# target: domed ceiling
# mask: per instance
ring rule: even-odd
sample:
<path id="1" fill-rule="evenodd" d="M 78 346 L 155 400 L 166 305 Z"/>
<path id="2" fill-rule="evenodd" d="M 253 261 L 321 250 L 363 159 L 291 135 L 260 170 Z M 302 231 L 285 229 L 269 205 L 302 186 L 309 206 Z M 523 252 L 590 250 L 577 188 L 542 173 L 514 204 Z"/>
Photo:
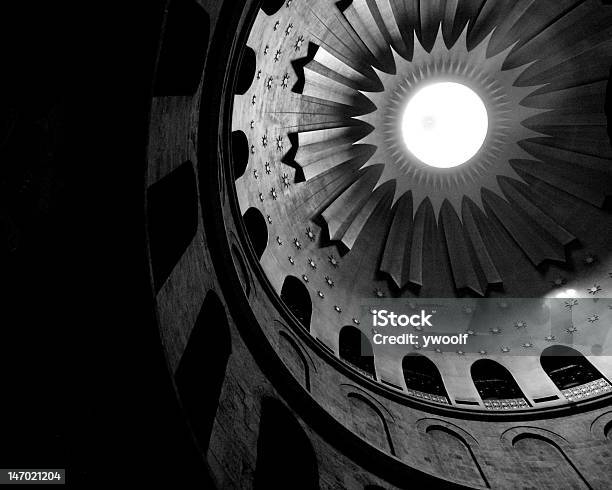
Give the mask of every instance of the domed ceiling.
<path id="1" fill-rule="evenodd" d="M 240 73 L 243 89 L 235 96 L 232 124 L 234 132 L 234 154 L 249 153 L 246 168 L 236 172 L 236 190 L 242 212 L 255 208 L 265 220 L 268 241 L 259 262 L 279 294 L 287 276 L 295 276 L 307 288 L 313 305 L 309 332 L 337 351 L 338 331 L 345 325 L 353 325 L 370 335 L 371 323 L 362 306 L 393 298 L 462 298 L 456 318 L 477 305 L 478 298 L 494 298 L 497 306 L 509 298 L 563 298 L 548 309 L 569 315 L 552 334 L 550 322 L 539 319 L 540 300 L 531 312 L 508 310 L 502 326 L 478 321 L 455 326 L 457 331 L 472 330 L 483 342 L 473 344 L 460 355 L 501 357 L 511 350 L 532 349 L 537 353 L 554 341 L 596 349 L 584 354 L 611 355 L 612 347 L 607 331 L 612 317 L 612 268 L 610 253 L 612 225 L 607 198 L 612 188 L 612 154 L 604 109 L 612 52 L 612 9 L 597 1 L 555 0 L 413 0 L 361 0 L 335 2 L 330 0 L 288 0 L 284 2 L 265 2 L 251 29 Z M 489 120 L 485 139 L 477 153 L 460 165 L 441 169 L 426 164 L 407 148 L 402 127 L 405 107 L 423 87 L 452 82 L 467 87 L 484 102 Z M 602 356 L 599 369 L 612 372 Z M 578 302 L 567 307 L 566 297 Z"/>

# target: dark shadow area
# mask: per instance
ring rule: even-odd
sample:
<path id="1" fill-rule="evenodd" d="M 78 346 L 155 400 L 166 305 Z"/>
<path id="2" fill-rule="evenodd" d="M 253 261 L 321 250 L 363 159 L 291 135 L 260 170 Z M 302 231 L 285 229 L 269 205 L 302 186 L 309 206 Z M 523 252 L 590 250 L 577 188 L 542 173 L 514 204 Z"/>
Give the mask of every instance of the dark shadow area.
<path id="1" fill-rule="evenodd" d="M 299 148 L 298 133 L 289 133 L 288 138 L 291 145 L 289 151 L 285 154 L 281 160 L 282 163 L 287 165 L 291 167 L 295 170 L 295 174 L 294 183 L 300 183 L 306 181 L 305 176 L 302 167 L 295 161 L 295 157 Z"/>
<path id="2" fill-rule="evenodd" d="M 186 414 L 197 442 L 204 455 L 207 450 L 225 376 L 226 367 L 231 351 L 231 336 L 227 319 L 224 308 L 216 294 L 210 290 L 205 299 L 175 374 L 175 380 L 183 408 Z"/>
<path id="3" fill-rule="evenodd" d="M 174 0 L 170 2 L 167 14 L 158 63 L 154 91 L 154 96 L 169 96 L 192 95 L 197 91 L 203 71 L 208 47 L 210 28 L 210 20 L 207 12 L 195 0 Z"/>
<path id="4" fill-rule="evenodd" d="M 306 330 L 310 331 L 310 325 L 312 310 L 312 303 L 307 289 L 299 279 L 293 276 L 287 276 L 283 284 L 281 291 L 281 298 Z"/>
<path id="5" fill-rule="evenodd" d="M 236 94 L 240 95 L 244 95 L 252 85 L 255 76 L 256 64 L 256 55 L 252 48 L 246 46 L 243 53 L 236 82 Z"/>
<path id="6" fill-rule="evenodd" d="M 257 257 L 260 260 L 268 244 L 268 234 L 266 222 L 262 214 L 257 208 L 250 207 L 243 216 L 244 221 L 248 235 Z"/>
<path id="7" fill-rule="evenodd" d="M 319 46 L 311 42 L 309 42 L 306 55 L 305 57 L 293 60 L 291 63 L 297 78 L 297 80 L 292 89 L 293 92 L 301 94 L 303 92 L 305 81 L 304 67 L 313 60 L 319 48 Z"/>
<path id="8" fill-rule="evenodd" d="M 149 188 L 147 192 L 148 224 L 149 241 L 155 288 L 157 292 L 167 279 L 196 234 L 198 222 L 198 215 L 197 192 L 195 174 L 192 163 L 187 161 Z"/>
<path id="9" fill-rule="evenodd" d="M 289 410 L 281 402 L 267 397 L 262 404 L 262 411 L 257 448 L 257 458 L 254 482 L 254 490 L 265 490 L 287 488 L 294 490 L 316 490 L 320 488 L 317 462 L 315 454 L 310 441 L 300 425 Z"/>
<path id="10" fill-rule="evenodd" d="M 269 16 L 275 15 L 283 6 L 285 4 L 285 0 L 263 0 L 261 5 L 261 9 Z"/>
<path id="11" fill-rule="evenodd" d="M 342 12 L 344 12 L 353 2 L 353 0 L 339 0 L 336 4 L 337 8 Z"/>
<path id="12" fill-rule="evenodd" d="M 340 358 L 348 362 L 372 378 L 376 379 L 376 374 L 375 370 L 374 357 L 372 347 L 366 336 L 357 328 L 349 325 L 342 328 L 339 337 L 339 350 Z"/>
<path id="13" fill-rule="evenodd" d="M 231 150 L 234 179 L 237 179 L 245 173 L 248 163 L 249 157 L 249 149 L 248 140 L 244 132 L 240 131 L 233 131 L 231 135 Z"/>

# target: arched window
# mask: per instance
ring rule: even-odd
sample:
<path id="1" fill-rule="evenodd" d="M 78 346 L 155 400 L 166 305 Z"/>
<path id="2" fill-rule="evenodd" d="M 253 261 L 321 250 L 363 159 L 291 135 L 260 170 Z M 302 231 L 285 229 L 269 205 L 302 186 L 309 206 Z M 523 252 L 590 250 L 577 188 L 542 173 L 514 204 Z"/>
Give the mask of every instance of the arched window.
<path id="1" fill-rule="evenodd" d="M 308 291 L 302 282 L 294 276 L 287 276 L 283 284 L 281 291 L 281 298 L 303 326 L 305 329 L 310 330 L 310 323 L 312 311 L 312 303 Z"/>
<path id="2" fill-rule="evenodd" d="M 365 335 L 358 329 L 352 326 L 346 326 L 341 329 L 339 337 L 339 349 L 340 357 L 351 364 L 370 377 L 376 379 L 373 350 L 369 341 Z"/>
<path id="3" fill-rule="evenodd" d="M 244 95 L 251 86 L 254 79 L 256 67 L 256 55 L 252 48 L 247 46 L 244 51 L 240 66 L 236 83 L 236 93 L 239 95 Z"/>
<path id="4" fill-rule="evenodd" d="M 231 150 L 234 179 L 237 179 L 245 173 L 248 163 L 249 157 L 249 145 L 247 137 L 243 131 L 238 130 L 231 133 Z"/>
<path id="5" fill-rule="evenodd" d="M 278 12 L 284 4 L 286 0 L 264 0 L 262 3 L 261 8 L 268 16 L 272 16 Z"/>
<path id="6" fill-rule="evenodd" d="M 309 439 L 292 413 L 278 400 L 267 398 L 262 402 L 262 411 L 257 448 L 257 457 L 254 484 L 254 490 L 267 490 L 275 488 L 289 488 L 299 490 L 316 490 L 320 488 L 317 462 L 315 454 Z"/>
<path id="7" fill-rule="evenodd" d="M 495 409 L 508 409 L 528 407 L 528 404 L 520 388 L 509 371 L 500 364 L 494 361 L 486 359 L 482 359 L 473 363 L 471 370 L 471 375 L 474 383 L 486 408 Z"/>
<path id="8" fill-rule="evenodd" d="M 227 319 L 223 305 L 215 293 L 210 291 L 207 295 L 189 338 L 188 342 L 175 374 L 175 380 L 181 401 L 199 446 L 203 451 L 207 449 L 225 377 L 226 366 L 231 352 L 231 338 Z"/>
<path id="9" fill-rule="evenodd" d="M 266 222 L 262 214 L 257 208 L 250 207 L 243 216 L 243 219 L 252 245 L 259 260 L 266 249 L 268 242 L 268 234 Z"/>
<path id="10" fill-rule="evenodd" d="M 574 395 L 572 388 L 587 385 L 593 388 L 593 394 L 596 394 L 595 390 L 602 388 L 607 390 L 610 385 L 601 374 L 581 353 L 574 349 L 566 346 L 551 346 L 544 350 L 541 355 L 540 360 L 541 366 L 553 382 L 569 399 Z M 582 398 L 584 394 L 583 392 L 578 398 Z"/>
<path id="11" fill-rule="evenodd" d="M 444 402 L 448 403 L 448 396 L 442 379 L 438 369 L 432 360 L 420 354 L 409 354 L 404 357 L 402 361 L 402 368 L 407 390 L 435 395 L 434 401 Z"/>

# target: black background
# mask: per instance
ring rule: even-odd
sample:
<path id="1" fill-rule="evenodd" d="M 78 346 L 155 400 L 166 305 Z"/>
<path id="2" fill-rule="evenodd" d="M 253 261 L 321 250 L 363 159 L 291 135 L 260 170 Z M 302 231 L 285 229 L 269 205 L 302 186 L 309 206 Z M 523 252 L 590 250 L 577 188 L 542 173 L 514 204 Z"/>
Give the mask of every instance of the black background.
<path id="1" fill-rule="evenodd" d="M 2 74 L 6 86 L 2 92 L 2 144 L 0 156 L 0 216 L 2 228 L 0 279 L 5 286 L 0 344 L 3 425 L 0 437 L 0 468 L 67 468 L 67 485 L 85 488 L 123 483 L 179 488 L 208 487 L 204 465 L 193 444 L 171 385 L 153 316 L 145 254 L 144 181 L 147 118 L 153 70 L 163 6 L 162 1 L 88 3 L 45 2 L 14 5 L 2 14 Z"/>

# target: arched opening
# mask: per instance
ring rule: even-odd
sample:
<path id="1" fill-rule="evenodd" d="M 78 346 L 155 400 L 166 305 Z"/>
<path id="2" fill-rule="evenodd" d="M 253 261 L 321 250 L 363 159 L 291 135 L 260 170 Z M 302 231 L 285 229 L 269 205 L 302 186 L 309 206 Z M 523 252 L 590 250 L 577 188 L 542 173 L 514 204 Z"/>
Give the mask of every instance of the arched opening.
<path id="1" fill-rule="evenodd" d="M 481 398 L 485 404 L 485 408 L 500 409 L 510 409 L 527 407 L 528 405 L 524 395 L 510 372 L 502 365 L 494 361 L 487 359 L 482 359 L 472 363 L 471 372 L 472 379 Z"/>
<path id="2" fill-rule="evenodd" d="M 433 395 L 435 396 L 434 400 L 448 402 L 448 396 L 442 378 L 436 365 L 428 358 L 420 354 L 407 354 L 402 361 L 402 369 L 405 382 L 408 390 Z"/>
<path id="3" fill-rule="evenodd" d="M 583 477 L 564 452 L 558 445 L 546 438 L 535 434 L 523 434 L 516 437 L 512 443 L 519 456 L 520 462 L 528 471 L 530 487 L 543 488 L 550 486 L 551 482 L 563 482 L 563 487 L 576 489 L 591 488 L 586 482 Z"/>
<path id="4" fill-rule="evenodd" d="M 240 131 L 233 131 L 231 135 L 231 146 L 232 162 L 234 174 L 234 179 L 240 178 L 245 172 L 248 164 L 249 154 L 249 149 L 248 140 L 244 132 Z"/>
<path id="5" fill-rule="evenodd" d="M 364 374 L 375 379 L 376 377 L 373 350 L 371 344 L 365 335 L 358 329 L 352 326 L 346 326 L 341 329 L 339 337 L 339 350 L 340 358 L 346 361 L 355 367 Z"/>
<path id="6" fill-rule="evenodd" d="M 388 424 L 381 410 L 371 401 L 361 394 L 352 392 L 348 394 L 348 398 L 352 417 L 352 421 L 355 432 L 375 446 L 382 450 L 395 456 L 395 451 Z"/>
<path id="7" fill-rule="evenodd" d="M 289 369 L 304 388 L 308 391 L 310 391 L 310 370 L 308 362 L 302 350 L 298 344 L 290 335 L 282 331 L 279 334 L 279 352 L 283 360 Z"/>
<path id="8" fill-rule="evenodd" d="M 259 490 L 268 490 L 274 488 L 289 488 L 299 490 L 315 490 L 320 488 L 319 483 L 318 466 L 315 454 L 309 439 L 298 422 L 290 411 L 281 402 L 266 397 L 262 404 L 262 411 L 257 448 L 257 458 L 254 482 L 254 489 Z"/>
<path id="9" fill-rule="evenodd" d="M 209 41 L 210 21 L 208 14 L 195 0 L 176 0 L 170 2 L 165 23 L 165 28 L 159 58 L 154 92 L 154 96 L 169 96 L 192 95 L 197 91 L 203 71 Z"/>
<path id="10" fill-rule="evenodd" d="M 267 246 L 268 240 L 268 234 L 266 222 L 262 214 L 257 208 L 250 207 L 243 216 L 243 218 L 251 244 L 252 244 L 258 259 L 260 260 Z"/>
<path id="11" fill-rule="evenodd" d="M 301 324 L 306 330 L 310 330 L 310 325 L 312 310 L 312 303 L 307 289 L 299 279 L 293 276 L 287 276 L 284 281 L 281 291 L 281 298 Z"/>
<path id="12" fill-rule="evenodd" d="M 581 353 L 574 349 L 566 346 L 552 346 L 545 349 L 540 356 L 540 360 L 541 366 L 559 390 L 568 395 L 567 390 L 580 386 L 593 384 L 594 390 L 601 383 L 605 386 L 610 386 L 602 375 Z"/>
<path id="13" fill-rule="evenodd" d="M 269 17 L 277 13 L 284 4 L 286 0 L 265 0 L 262 3 L 261 8 Z"/>
<path id="14" fill-rule="evenodd" d="M 430 438 L 431 446 L 431 450 L 433 454 L 434 467 L 449 477 L 470 485 L 480 487 L 484 486 L 490 488 L 489 484 L 475 455 L 470 445 L 460 435 L 445 427 L 439 426 L 428 427 L 426 431 Z"/>
<path id="15" fill-rule="evenodd" d="M 159 291 L 195 236 L 198 224 L 198 214 L 197 191 L 194 168 L 191 162 L 187 161 L 157 182 L 150 186 L 147 192 L 147 209 L 148 231 L 153 277 L 156 291 Z"/>
<path id="16" fill-rule="evenodd" d="M 244 95 L 251 86 L 254 79 L 256 67 L 256 55 L 252 48 L 247 46 L 244 51 L 239 70 L 236 83 L 236 93 L 239 95 Z"/>
<path id="17" fill-rule="evenodd" d="M 227 318 L 222 303 L 214 292 L 210 290 L 205 299 L 175 374 L 175 380 L 181 401 L 199 446 L 203 451 L 207 449 L 225 377 L 226 366 L 231 352 L 231 338 Z"/>

